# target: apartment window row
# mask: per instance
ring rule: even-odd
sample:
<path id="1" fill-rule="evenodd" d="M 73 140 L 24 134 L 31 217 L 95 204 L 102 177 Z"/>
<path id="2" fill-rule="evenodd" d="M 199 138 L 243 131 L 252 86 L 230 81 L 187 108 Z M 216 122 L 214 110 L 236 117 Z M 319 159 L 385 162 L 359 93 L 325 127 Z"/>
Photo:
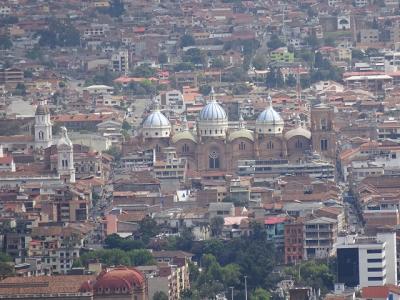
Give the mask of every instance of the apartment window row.
<path id="1" fill-rule="evenodd" d="M 368 254 L 378 253 L 382 253 L 382 249 L 370 249 L 368 250 L 367 251 Z"/>
<path id="2" fill-rule="evenodd" d="M 368 272 L 382 272 L 383 270 L 383 268 L 368 268 Z"/>

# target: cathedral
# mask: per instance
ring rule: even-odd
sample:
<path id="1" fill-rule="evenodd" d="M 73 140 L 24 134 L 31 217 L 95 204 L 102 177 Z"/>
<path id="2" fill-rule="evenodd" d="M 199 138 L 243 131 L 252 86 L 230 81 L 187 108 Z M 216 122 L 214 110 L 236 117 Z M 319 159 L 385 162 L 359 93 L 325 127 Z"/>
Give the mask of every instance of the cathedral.
<path id="1" fill-rule="evenodd" d="M 334 159 L 336 154 L 335 137 L 333 122 L 333 108 L 321 104 L 311 109 L 311 127 L 309 131 L 298 119 L 295 128 L 286 131 L 284 121 L 280 115 L 273 107 L 271 98 L 269 96 L 267 108 L 258 115 L 253 130 L 248 129 L 241 116 L 239 122 L 239 128 L 230 128 L 228 118 L 224 109 L 216 100 L 213 90 L 210 96 L 210 100 L 199 113 L 196 122 L 196 126 L 193 131 L 188 128 L 186 118 L 180 132 L 173 132 L 169 121 L 162 113 L 156 103 L 154 110 L 143 122 L 140 133 L 140 138 L 144 147 L 155 149 L 157 154 L 167 147 L 175 147 L 178 157 L 186 157 L 188 164 L 188 169 L 200 172 L 235 172 L 239 160 L 286 160 L 290 162 L 297 162 L 304 158 L 306 153 L 317 152 L 323 157 L 329 159 Z"/>

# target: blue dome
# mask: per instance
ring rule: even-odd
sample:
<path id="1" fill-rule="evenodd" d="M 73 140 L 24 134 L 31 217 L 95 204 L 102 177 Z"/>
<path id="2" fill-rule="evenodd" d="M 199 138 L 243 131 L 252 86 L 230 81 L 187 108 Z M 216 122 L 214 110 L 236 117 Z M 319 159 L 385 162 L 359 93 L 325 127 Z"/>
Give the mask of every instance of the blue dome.
<path id="1" fill-rule="evenodd" d="M 170 126 L 170 122 L 169 121 L 159 110 L 156 110 L 150 114 L 145 120 L 143 123 L 142 127 L 145 128 L 157 128 L 168 127 Z"/>
<path id="2" fill-rule="evenodd" d="M 262 112 L 261 112 L 256 121 L 256 123 L 269 124 L 283 124 L 283 120 L 279 114 L 279 113 L 274 110 L 272 106 L 269 106 L 269 107 Z"/>
<path id="3" fill-rule="evenodd" d="M 210 121 L 214 121 L 212 120 L 219 121 L 225 121 L 227 120 L 227 116 L 225 110 L 216 101 L 212 101 L 206 105 L 201 111 L 199 115 L 199 120 Z"/>

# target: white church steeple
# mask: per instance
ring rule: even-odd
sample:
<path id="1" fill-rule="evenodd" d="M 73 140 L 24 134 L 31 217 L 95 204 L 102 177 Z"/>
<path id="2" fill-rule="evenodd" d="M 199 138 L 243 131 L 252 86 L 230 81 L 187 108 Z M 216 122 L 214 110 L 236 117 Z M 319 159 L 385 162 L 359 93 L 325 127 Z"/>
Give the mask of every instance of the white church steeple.
<path id="1" fill-rule="evenodd" d="M 48 147 L 52 144 L 52 126 L 50 118 L 50 112 L 47 106 L 47 102 L 42 99 L 36 109 L 34 129 L 35 135 L 35 149 L 44 149 Z"/>
<path id="2" fill-rule="evenodd" d="M 73 144 L 69 138 L 67 133 L 67 129 L 65 127 L 61 127 L 61 136 L 57 144 L 58 162 L 57 169 L 58 173 L 63 181 L 73 183 L 75 182 L 75 171 L 73 153 Z"/>

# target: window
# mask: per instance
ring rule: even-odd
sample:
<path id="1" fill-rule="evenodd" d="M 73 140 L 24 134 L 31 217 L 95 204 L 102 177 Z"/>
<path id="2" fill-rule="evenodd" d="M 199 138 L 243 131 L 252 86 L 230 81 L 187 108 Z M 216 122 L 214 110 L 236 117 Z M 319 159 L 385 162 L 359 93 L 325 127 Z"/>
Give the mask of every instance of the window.
<path id="1" fill-rule="evenodd" d="M 382 272 L 383 270 L 383 268 L 368 268 L 368 272 Z"/>
<path id="2" fill-rule="evenodd" d="M 210 152 L 209 157 L 209 168 L 212 169 L 218 169 L 220 167 L 220 163 L 219 156 L 218 152 L 214 150 L 215 151 Z"/>
<path id="3" fill-rule="evenodd" d="M 161 150 L 160 146 L 157 144 L 155 148 L 156 150 L 156 152 L 160 152 Z"/>
<path id="4" fill-rule="evenodd" d="M 269 141 L 267 145 L 267 149 L 273 149 L 274 147 L 274 145 L 272 141 Z"/>
<path id="5" fill-rule="evenodd" d="M 326 139 L 322 139 L 321 141 L 320 139 L 320 145 L 321 151 L 326 151 L 328 148 L 328 141 Z"/>
<path id="6" fill-rule="evenodd" d="M 240 142 L 239 146 L 239 150 L 245 150 L 246 146 L 247 145 L 243 142 Z"/>
<path id="7" fill-rule="evenodd" d="M 380 262 L 381 263 L 383 259 L 379 258 L 375 259 L 368 259 L 367 262 L 369 263 L 373 263 Z"/>
<path id="8" fill-rule="evenodd" d="M 383 277 L 368 277 L 368 281 L 382 281 L 383 279 Z"/>
<path id="9" fill-rule="evenodd" d="M 321 119 L 320 122 L 320 129 L 323 130 L 327 130 L 327 120 L 325 119 Z"/>
<path id="10" fill-rule="evenodd" d="M 297 140 L 295 144 L 295 148 L 300 149 L 302 148 L 302 142 L 299 140 Z"/>
<path id="11" fill-rule="evenodd" d="M 39 140 L 43 140 L 44 139 L 44 135 L 43 131 L 40 131 L 38 135 L 39 136 Z"/>
<path id="12" fill-rule="evenodd" d="M 371 249 L 366 251 L 368 252 L 366 253 L 382 253 L 382 250 L 380 249 Z"/>

